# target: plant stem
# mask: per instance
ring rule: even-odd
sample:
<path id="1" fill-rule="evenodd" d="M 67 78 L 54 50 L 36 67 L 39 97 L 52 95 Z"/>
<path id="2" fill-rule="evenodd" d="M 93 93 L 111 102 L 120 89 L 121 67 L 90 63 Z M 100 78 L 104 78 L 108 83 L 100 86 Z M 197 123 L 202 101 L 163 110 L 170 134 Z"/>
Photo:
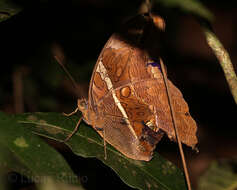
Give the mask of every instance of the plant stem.
<path id="1" fill-rule="evenodd" d="M 206 38 L 206 40 L 208 44 L 209 45 L 216 56 L 221 66 L 228 84 L 231 92 L 236 104 L 237 104 L 237 77 L 232 63 L 228 53 L 223 46 L 217 37 L 209 26 L 204 24 L 205 23 L 201 23 L 202 28 Z"/>
<path id="2" fill-rule="evenodd" d="M 182 144 L 180 139 L 179 132 L 177 128 L 177 123 L 175 115 L 175 113 L 172 102 L 171 97 L 170 91 L 169 89 L 167 76 L 166 72 L 165 67 L 161 58 L 160 59 L 161 68 L 165 85 L 168 99 L 169 104 L 171 113 L 171 116 L 175 133 L 176 138 L 177 140 L 180 153 L 181 158 L 184 171 L 186 181 L 188 189 L 188 190 L 192 190 L 191 185 L 189 174 L 187 167 L 185 156 L 183 151 Z"/>

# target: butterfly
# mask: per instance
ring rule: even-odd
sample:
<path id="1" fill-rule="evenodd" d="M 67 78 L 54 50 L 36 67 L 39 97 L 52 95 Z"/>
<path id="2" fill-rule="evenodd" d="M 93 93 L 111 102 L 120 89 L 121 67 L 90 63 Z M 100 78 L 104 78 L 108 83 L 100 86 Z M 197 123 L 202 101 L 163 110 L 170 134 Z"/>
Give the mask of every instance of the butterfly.
<path id="1" fill-rule="evenodd" d="M 150 28 L 157 28 L 162 32 L 164 26 L 156 16 L 154 19 L 148 20 L 144 18 L 142 24 L 138 24 L 133 20 L 128 23 L 122 32 L 113 34 L 109 39 L 102 50 L 95 65 L 91 79 L 89 88 L 88 99 L 83 98 L 78 100 L 78 107 L 73 113 L 79 110 L 82 112 L 82 117 L 78 123 L 77 127 L 82 119 L 88 124 L 92 126 L 106 142 L 110 144 L 127 157 L 137 160 L 149 161 L 157 144 L 165 134 L 172 140 L 176 140 L 167 93 L 160 64 L 161 59 L 159 54 L 154 56 L 147 50 L 145 44 Z M 180 91 L 172 82 L 168 80 L 168 85 L 171 93 L 172 103 L 174 109 L 181 142 L 191 147 L 195 147 L 198 141 L 196 135 L 197 127 L 196 123 L 189 113 L 189 108 Z"/>

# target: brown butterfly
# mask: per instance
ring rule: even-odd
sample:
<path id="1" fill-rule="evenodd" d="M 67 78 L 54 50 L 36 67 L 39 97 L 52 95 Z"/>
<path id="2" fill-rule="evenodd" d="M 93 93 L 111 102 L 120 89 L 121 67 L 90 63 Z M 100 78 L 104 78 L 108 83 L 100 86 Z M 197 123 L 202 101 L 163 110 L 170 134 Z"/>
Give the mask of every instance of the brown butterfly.
<path id="1" fill-rule="evenodd" d="M 82 118 L 86 123 L 90 125 L 110 144 L 126 156 L 133 159 L 149 161 L 152 157 L 153 150 L 164 134 L 167 134 L 170 139 L 176 140 L 165 86 L 162 73 L 160 67 L 159 58 L 155 60 L 145 46 L 147 32 L 146 27 L 142 27 L 138 24 L 133 24 L 132 28 L 129 23 L 126 29 L 119 33 L 114 34 L 111 36 L 101 52 L 94 68 L 90 83 L 88 99 L 78 99 L 78 108 L 82 113 Z M 183 143 L 189 146 L 194 147 L 197 143 L 196 133 L 197 127 L 195 122 L 189 113 L 189 109 L 187 104 L 183 98 L 182 94 L 172 82 L 168 81 L 169 88 L 171 93 L 172 101 L 176 117 L 180 138 Z M 153 26 L 157 26 L 156 19 L 149 23 L 146 18 L 142 24 L 143 26 L 146 21 L 149 29 Z M 159 24 L 158 29 L 162 32 L 164 25 Z"/>

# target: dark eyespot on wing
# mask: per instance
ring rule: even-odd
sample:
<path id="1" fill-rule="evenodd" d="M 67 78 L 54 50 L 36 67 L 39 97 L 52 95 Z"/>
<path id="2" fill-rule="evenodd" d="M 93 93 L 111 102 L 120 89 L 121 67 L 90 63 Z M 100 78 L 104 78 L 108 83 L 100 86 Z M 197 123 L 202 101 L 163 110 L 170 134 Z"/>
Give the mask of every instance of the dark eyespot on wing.
<path id="1" fill-rule="evenodd" d="M 187 112 L 186 111 L 185 116 L 189 116 L 191 115 Z"/>

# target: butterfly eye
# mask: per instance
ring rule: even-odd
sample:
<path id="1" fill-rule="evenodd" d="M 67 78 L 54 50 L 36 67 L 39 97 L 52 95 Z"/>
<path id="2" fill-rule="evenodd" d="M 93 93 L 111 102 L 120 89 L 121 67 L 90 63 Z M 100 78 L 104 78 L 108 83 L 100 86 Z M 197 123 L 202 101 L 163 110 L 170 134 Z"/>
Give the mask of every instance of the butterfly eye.
<path id="1" fill-rule="evenodd" d="M 86 99 L 79 99 L 78 102 L 78 106 L 81 111 L 83 110 L 87 110 L 88 106 L 88 103 Z"/>
<path id="2" fill-rule="evenodd" d="M 86 100 L 84 100 L 80 102 L 80 106 L 84 108 L 87 108 L 87 104 Z"/>

